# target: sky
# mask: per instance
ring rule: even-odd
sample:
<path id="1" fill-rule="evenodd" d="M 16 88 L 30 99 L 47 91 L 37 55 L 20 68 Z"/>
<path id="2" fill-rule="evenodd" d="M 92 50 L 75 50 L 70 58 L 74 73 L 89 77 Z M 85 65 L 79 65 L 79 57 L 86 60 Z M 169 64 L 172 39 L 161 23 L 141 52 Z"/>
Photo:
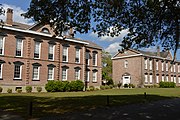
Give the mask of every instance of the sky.
<path id="1" fill-rule="evenodd" d="M 93 42 L 97 44 L 103 48 L 106 51 L 110 53 L 111 53 L 112 56 L 116 54 L 120 48 L 119 44 L 120 44 L 123 38 L 128 32 L 128 30 L 123 30 L 119 36 L 117 37 L 112 37 L 106 36 L 100 37 L 99 38 L 97 34 L 90 31 L 89 33 L 85 34 L 80 34 L 78 33 L 74 36 L 77 38 L 83 39 L 84 40 L 88 40 Z M 18 22 L 32 25 L 33 23 L 34 22 L 30 19 L 25 19 L 21 16 L 20 15 L 21 13 L 25 13 L 29 7 L 31 0 L 1 0 L 0 3 L 1 4 L 2 4 L 6 11 L 7 8 L 12 8 L 13 10 L 13 20 L 16 22 Z M 151 51 L 156 51 L 156 46 L 151 46 L 153 47 L 145 48 L 142 50 Z M 180 50 L 178 50 L 177 57 L 178 60 L 180 60 Z M 4 15 L 5 16 L 1 16 L 0 15 L 1 19 L 5 20 L 6 16 Z"/>

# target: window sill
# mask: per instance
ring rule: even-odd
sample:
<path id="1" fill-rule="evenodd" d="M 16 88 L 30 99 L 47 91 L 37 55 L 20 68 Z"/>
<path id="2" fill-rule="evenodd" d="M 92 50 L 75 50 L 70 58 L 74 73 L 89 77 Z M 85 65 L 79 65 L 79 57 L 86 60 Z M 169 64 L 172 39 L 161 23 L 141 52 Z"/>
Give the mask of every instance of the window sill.
<path id="1" fill-rule="evenodd" d="M 3 80 L 3 78 L 0 78 L 0 80 Z"/>
<path id="2" fill-rule="evenodd" d="M 97 83 L 97 81 L 93 81 L 92 83 Z"/>
<path id="3" fill-rule="evenodd" d="M 22 58 L 24 56 L 14 56 L 17 58 Z"/>
<path id="4" fill-rule="evenodd" d="M 20 78 L 15 78 L 12 80 L 21 81 L 23 80 Z"/>
<path id="5" fill-rule="evenodd" d="M 32 81 L 41 81 L 38 79 L 32 79 Z"/>
<path id="6" fill-rule="evenodd" d="M 33 58 L 39 60 L 41 58 Z"/>

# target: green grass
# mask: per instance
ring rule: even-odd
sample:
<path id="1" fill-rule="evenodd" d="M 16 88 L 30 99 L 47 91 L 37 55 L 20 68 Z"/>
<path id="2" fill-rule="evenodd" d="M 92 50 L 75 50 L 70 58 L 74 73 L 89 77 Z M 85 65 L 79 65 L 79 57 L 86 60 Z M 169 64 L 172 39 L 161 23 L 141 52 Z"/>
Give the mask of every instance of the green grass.
<path id="1" fill-rule="evenodd" d="M 118 89 L 104 90 L 88 92 L 70 92 L 48 93 L 28 93 L 4 94 L 0 94 L 0 110 L 5 111 L 14 112 L 23 116 L 23 117 L 27 117 L 28 115 L 28 106 L 31 100 L 33 103 L 33 116 L 36 117 L 40 117 L 46 115 L 53 114 L 57 114 L 61 113 L 62 114 L 66 112 L 78 111 L 82 110 L 93 109 L 99 107 L 103 107 L 107 105 L 107 96 L 109 96 L 109 102 L 110 106 L 116 106 L 129 104 L 138 103 L 142 103 L 157 100 L 167 99 L 171 98 L 180 97 L 180 88 L 154 88 L 150 89 Z M 144 93 L 145 91 L 147 94 L 147 96 L 145 100 Z"/>

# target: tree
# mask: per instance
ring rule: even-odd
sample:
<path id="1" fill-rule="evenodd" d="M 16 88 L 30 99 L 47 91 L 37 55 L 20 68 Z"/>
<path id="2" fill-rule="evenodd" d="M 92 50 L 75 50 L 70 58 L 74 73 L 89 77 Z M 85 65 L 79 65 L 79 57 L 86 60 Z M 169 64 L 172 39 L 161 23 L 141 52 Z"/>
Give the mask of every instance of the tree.
<path id="1" fill-rule="evenodd" d="M 113 84 L 112 75 L 112 62 L 110 53 L 103 51 L 102 54 L 102 66 L 103 64 L 102 71 L 102 79 L 106 81 L 108 85 L 111 84 Z"/>
<path id="2" fill-rule="evenodd" d="M 4 15 L 5 11 L 3 7 L 2 8 L 2 4 L 0 4 L 0 15 Z M 4 24 L 2 19 L 0 19 L 0 25 L 3 25 Z"/>
<path id="3" fill-rule="evenodd" d="M 69 29 L 67 27 L 74 27 L 78 32 L 83 33 L 87 33 L 91 29 L 95 32 L 97 32 L 99 36 L 107 35 L 114 36 L 118 36 L 123 29 L 129 29 L 129 33 L 123 39 L 121 46 L 125 49 L 132 47 L 133 48 L 137 48 L 153 46 L 159 43 L 165 50 L 170 49 L 174 50 L 175 56 L 180 40 L 179 32 L 180 16 L 180 4 L 179 0 L 32 0 L 28 12 L 23 15 L 28 18 L 33 17 L 35 21 L 49 24 L 54 27 L 57 34 L 61 34 L 63 30 Z M 91 26 L 91 21 L 95 21 L 95 26 Z"/>

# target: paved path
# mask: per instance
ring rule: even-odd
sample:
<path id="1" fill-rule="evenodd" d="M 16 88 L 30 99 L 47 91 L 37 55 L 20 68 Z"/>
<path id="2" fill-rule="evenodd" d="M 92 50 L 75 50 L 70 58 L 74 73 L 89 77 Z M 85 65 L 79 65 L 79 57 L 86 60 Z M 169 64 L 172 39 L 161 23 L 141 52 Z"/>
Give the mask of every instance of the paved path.
<path id="1" fill-rule="evenodd" d="M 129 105 L 114 107 L 110 107 L 100 108 L 92 110 L 83 111 L 79 112 L 67 113 L 62 115 L 54 116 L 48 116 L 41 118 L 35 118 L 30 120 L 180 120 L 180 98 L 176 98 L 174 99 L 173 99 L 158 101 L 150 103 L 140 104 Z M 1 115 L 1 112 L 0 115 L 0 120 L 23 120 L 22 118 L 16 115 L 12 115 L 8 114 Z"/>

